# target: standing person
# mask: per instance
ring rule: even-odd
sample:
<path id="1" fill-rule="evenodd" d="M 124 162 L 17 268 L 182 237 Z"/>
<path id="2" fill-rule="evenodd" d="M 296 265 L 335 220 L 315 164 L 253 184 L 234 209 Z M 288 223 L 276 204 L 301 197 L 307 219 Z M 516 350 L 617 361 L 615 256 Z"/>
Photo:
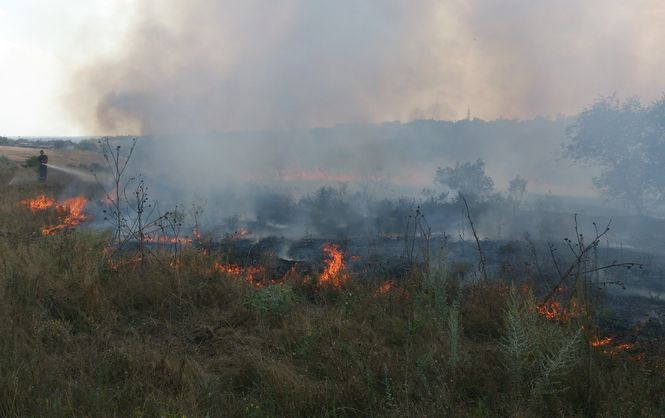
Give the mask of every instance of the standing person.
<path id="1" fill-rule="evenodd" d="M 41 181 L 45 181 L 47 176 L 47 171 L 48 157 L 44 152 L 44 150 L 40 150 L 40 154 L 38 158 L 39 164 L 39 180 Z"/>

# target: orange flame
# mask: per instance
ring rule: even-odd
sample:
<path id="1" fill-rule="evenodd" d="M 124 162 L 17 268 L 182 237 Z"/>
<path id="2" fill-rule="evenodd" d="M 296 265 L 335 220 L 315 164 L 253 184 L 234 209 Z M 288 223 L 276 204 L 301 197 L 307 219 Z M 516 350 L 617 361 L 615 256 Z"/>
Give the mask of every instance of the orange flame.
<path id="1" fill-rule="evenodd" d="M 579 306 L 574 298 L 569 302 L 569 307 L 564 307 L 558 300 L 551 300 L 549 303 L 537 305 L 535 309 L 540 314 L 549 320 L 556 320 L 563 323 L 568 322 L 572 319 L 578 317 L 582 314 L 582 307 Z"/>
<path id="2" fill-rule="evenodd" d="M 603 347 L 608 345 L 612 343 L 613 339 L 614 338 L 606 336 L 601 339 L 595 338 L 591 341 L 591 345 L 594 347 Z"/>
<path id="3" fill-rule="evenodd" d="M 390 280 L 381 284 L 378 289 L 374 293 L 374 297 L 377 298 L 383 296 L 389 295 L 393 295 L 403 299 L 410 299 L 410 293 L 406 289 L 402 287 L 398 287 L 395 281 Z"/>
<path id="4" fill-rule="evenodd" d="M 42 229 L 42 235 L 52 235 L 61 230 L 74 227 L 79 225 L 87 219 L 84 209 L 88 201 L 85 197 L 80 196 L 67 199 L 59 203 L 53 198 L 41 195 L 34 199 L 27 199 L 19 202 L 34 212 L 55 208 L 61 220 L 61 224 L 45 226 Z"/>
<path id="5" fill-rule="evenodd" d="M 36 198 L 32 199 L 26 199 L 19 202 L 25 206 L 33 212 L 40 211 L 52 208 L 56 206 L 57 202 L 54 198 L 45 196 L 46 195 L 41 195 Z"/>
<path id="6" fill-rule="evenodd" d="M 42 233 L 45 235 L 52 235 L 56 232 L 67 228 L 71 228 L 79 225 L 87 219 L 87 217 L 84 212 L 84 209 L 87 203 L 87 198 L 80 196 L 65 200 L 56 206 L 57 211 L 63 214 L 63 218 L 60 224 L 42 227 Z"/>
<path id="7" fill-rule="evenodd" d="M 636 347 L 634 343 L 622 343 L 612 346 L 608 346 L 604 350 L 603 348 L 602 353 L 610 356 L 611 357 L 615 357 L 624 352 L 629 351 Z M 639 361 L 641 360 L 636 360 Z"/>
<path id="8" fill-rule="evenodd" d="M 618 355 L 623 352 L 631 350 L 637 345 L 634 343 L 616 343 L 613 337 L 606 336 L 600 339 L 596 337 L 592 339 L 591 344 L 592 347 L 600 349 L 602 353 L 609 356 L 614 357 Z M 641 361 L 644 357 L 643 352 L 642 355 L 638 354 L 632 357 L 637 361 Z"/>
<path id="9" fill-rule="evenodd" d="M 242 239 L 247 238 L 250 233 L 246 228 L 241 227 L 239 229 L 229 236 L 232 241 L 237 241 Z"/>
<path id="10" fill-rule="evenodd" d="M 395 284 L 393 281 L 386 281 L 376 290 L 375 295 L 376 296 L 386 295 L 387 294 L 394 288 Z"/>
<path id="11" fill-rule="evenodd" d="M 349 275 L 343 272 L 344 264 L 344 254 L 336 244 L 324 243 L 323 250 L 326 255 L 326 265 L 319 278 L 319 286 L 330 285 L 334 288 L 338 288 L 349 281 Z"/>
<path id="12" fill-rule="evenodd" d="M 265 271 L 264 267 L 258 266 L 249 266 L 245 268 L 237 265 L 231 264 L 223 264 L 216 262 L 214 264 L 214 269 L 227 275 L 242 278 L 244 275 L 245 281 L 257 287 L 262 287 L 263 285 L 257 276 L 262 275 Z"/>
<path id="13" fill-rule="evenodd" d="M 147 242 L 161 244 L 172 244 L 187 245 L 191 245 L 193 241 L 192 238 L 186 236 L 184 237 L 177 237 L 165 235 L 158 236 L 146 236 L 145 238 Z"/>
<path id="14" fill-rule="evenodd" d="M 142 257 L 139 255 L 133 257 L 124 259 L 115 260 L 111 258 L 107 258 L 107 263 L 110 268 L 116 271 L 122 268 L 135 265 L 142 261 Z"/>

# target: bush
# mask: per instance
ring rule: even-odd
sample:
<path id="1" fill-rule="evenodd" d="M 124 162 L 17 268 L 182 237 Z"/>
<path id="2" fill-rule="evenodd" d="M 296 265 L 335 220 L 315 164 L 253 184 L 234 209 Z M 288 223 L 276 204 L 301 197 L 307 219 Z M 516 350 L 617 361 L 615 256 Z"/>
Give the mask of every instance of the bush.
<path id="1" fill-rule="evenodd" d="M 275 284 L 258 289 L 246 298 L 243 303 L 246 307 L 262 316 L 274 319 L 279 318 L 286 314 L 295 304 L 296 300 L 295 294 L 290 286 Z"/>

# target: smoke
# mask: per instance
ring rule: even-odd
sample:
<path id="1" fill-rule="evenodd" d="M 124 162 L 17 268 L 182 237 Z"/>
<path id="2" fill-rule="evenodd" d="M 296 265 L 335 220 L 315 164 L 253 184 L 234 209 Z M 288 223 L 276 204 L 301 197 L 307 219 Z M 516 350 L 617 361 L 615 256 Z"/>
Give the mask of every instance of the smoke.
<path id="1" fill-rule="evenodd" d="M 585 1 L 565 0 L 546 2 L 523 0 L 476 0 L 470 10 L 469 23 L 478 42 L 475 52 L 484 57 L 483 61 L 490 70 L 480 82 L 490 88 L 494 110 L 513 116 L 548 115 L 559 113 L 576 114 L 596 98 L 614 93 L 624 96 L 640 95 L 647 100 L 655 100 L 665 88 L 665 84 L 657 75 L 665 69 L 665 55 L 657 52 L 659 40 L 665 38 L 665 26 L 660 23 L 665 17 L 665 4 L 656 0 L 640 0 L 636 2 L 592 0 Z"/>
<path id="2" fill-rule="evenodd" d="M 576 114 L 599 96 L 615 92 L 621 96 L 639 95 L 648 102 L 665 91 L 665 54 L 660 54 L 658 42 L 665 38 L 665 6 L 656 0 L 604 0 L 537 2 L 530 0 L 411 0 L 283 0 L 278 2 L 219 0 L 147 0 L 133 3 L 132 20 L 117 51 L 99 55 L 74 71 L 66 104 L 82 127 L 95 134 L 140 134 L 152 138 L 137 151 L 136 170 L 148 175 L 155 198 L 185 202 L 195 195 L 205 198 L 215 219 L 253 212 L 257 197 L 266 192 L 302 196 L 320 185 L 356 181 L 381 191 L 379 198 L 419 194 L 423 187 L 429 187 L 437 167 L 482 158 L 500 190 L 517 174 L 528 180 L 530 192 L 589 196 L 597 169 L 584 170 L 560 159 L 565 129 L 574 119 L 553 115 Z M 384 123 L 416 119 L 465 119 L 456 123 L 417 121 L 410 124 Z M 298 189 L 293 180 L 306 180 L 309 189 Z M 498 120 L 485 123 L 475 117 Z M 523 122 L 504 119 L 534 119 Z"/>
<path id="3" fill-rule="evenodd" d="M 658 54 L 660 40 L 665 39 L 665 6 L 658 0 L 623 1 L 611 0 L 536 2 L 529 0 L 466 0 L 446 1 L 354 0 L 212 1 L 149 0 L 134 3 L 134 20 L 117 52 L 96 58 L 74 72 L 67 104 L 81 125 L 95 133 L 203 133 L 236 130 L 288 129 L 349 123 L 426 118 L 460 119 L 470 106 L 472 115 L 488 119 L 500 117 L 529 118 L 538 115 L 575 114 L 598 96 L 616 92 L 622 95 L 639 94 L 649 101 L 664 89 L 665 56 Z"/>
<path id="4" fill-rule="evenodd" d="M 413 88 L 422 94 L 428 90 L 442 65 L 430 66 L 442 58 L 427 42 L 428 35 L 435 31 L 436 19 L 428 15 L 433 7 L 434 1 L 420 1 L 417 7 L 405 8 L 399 0 L 376 2 L 346 0 L 338 2 L 291 0 L 278 2 L 197 0 L 185 3 L 175 1 L 143 2 L 135 25 L 118 55 L 102 58 L 76 74 L 76 92 L 73 103 L 75 111 L 82 110 L 81 121 L 94 124 L 89 128 L 106 132 L 175 133 L 317 126 L 343 121 L 366 121 L 381 117 L 404 117 L 416 104 L 417 97 L 402 94 Z"/>
<path id="5" fill-rule="evenodd" d="M 513 239 L 528 231 L 549 242 L 571 233 L 572 211 L 593 213 L 578 218 L 586 236 L 593 236 L 592 223 L 616 208 L 578 198 L 591 193 L 594 170 L 582 170 L 559 158 L 565 130 L 573 120 L 559 115 L 575 115 L 600 96 L 616 93 L 622 97 L 638 95 L 646 102 L 665 92 L 665 55 L 661 44 L 665 37 L 665 4 L 660 0 L 446 0 L 189 0 L 145 0 L 133 2 L 133 21 L 115 53 L 99 55 L 73 72 L 66 105 L 81 127 L 92 134 L 138 134 L 150 137 L 139 143 L 133 164 L 144 174 L 152 196 L 166 209 L 189 201 L 206 208 L 202 223 L 229 233 L 245 227 L 257 235 L 352 237 L 403 234 L 405 220 L 411 218 L 414 199 L 380 200 L 408 194 L 398 186 L 429 187 L 437 166 L 483 158 L 498 187 L 518 174 L 528 180 L 529 192 L 547 193 L 544 197 L 531 199 L 522 210 L 512 203 L 484 209 L 481 202 L 475 219 L 482 238 Z M 616 241 L 662 252 L 662 224 L 619 219 Z M 466 219 L 459 207 L 431 202 L 421 207 L 434 231 L 464 238 Z M 366 189 L 322 189 L 307 195 L 314 187 L 348 181 L 364 182 Z M 403 124 L 381 122 L 426 119 L 466 120 L 468 111 L 471 120 L 454 123 L 425 121 Z M 550 193 L 576 195 L 578 199 L 556 199 Z M 300 189 L 294 180 L 307 180 L 309 189 Z"/>

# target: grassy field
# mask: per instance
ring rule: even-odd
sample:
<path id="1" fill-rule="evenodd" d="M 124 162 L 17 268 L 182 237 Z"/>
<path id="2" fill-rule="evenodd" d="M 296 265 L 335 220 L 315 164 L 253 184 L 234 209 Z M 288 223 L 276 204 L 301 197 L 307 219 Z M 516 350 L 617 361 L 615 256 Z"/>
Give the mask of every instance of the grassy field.
<path id="1" fill-rule="evenodd" d="M 49 158 L 51 163 L 57 164 L 63 166 L 78 167 L 82 165 L 88 167 L 94 163 L 102 165 L 104 162 L 102 155 L 96 152 L 76 150 L 66 150 L 46 149 L 45 151 Z M 10 161 L 14 162 L 23 163 L 27 158 L 39 155 L 39 148 L 32 148 L 9 146 L 0 146 L 0 157 L 4 157 Z"/>
<path id="2" fill-rule="evenodd" d="M 255 285 L 241 275 L 217 269 L 214 264 L 226 262 L 227 254 L 189 246 L 176 259 L 167 250 L 138 263 L 132 254 L 114 257 L 108 247 L 109 234 L 80 229 L 42 236 L 42 226 L 59 221 L 57 211 L 32 212 L 17 202 L 43 194 L 57 193 L 63 183 L 10 182 L 20 168 L 10 160 L 2 160 L 0 166 L 0 416 L 154 416 L 175 417 L 224 416 L 275 417 L 420 416 L 546 416 L 659 417 L 665 409 L 665 371 L 658 353 L 605 352 L 592 346 L 595 340 L 592 306 L 580 306 L 581 315 L 548 319 L 539 313 L 537 303 L 521 277 L 498 277 L 486 282 L 462 282 L 443 259 L 431 269 L 416 269 L 394 287 L 353 277 L 340 287 L 320 286 L 315 277 L 290 276 L 276 284 Z"/>

